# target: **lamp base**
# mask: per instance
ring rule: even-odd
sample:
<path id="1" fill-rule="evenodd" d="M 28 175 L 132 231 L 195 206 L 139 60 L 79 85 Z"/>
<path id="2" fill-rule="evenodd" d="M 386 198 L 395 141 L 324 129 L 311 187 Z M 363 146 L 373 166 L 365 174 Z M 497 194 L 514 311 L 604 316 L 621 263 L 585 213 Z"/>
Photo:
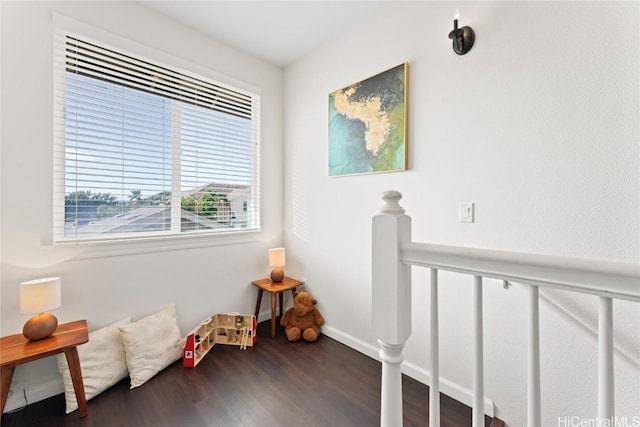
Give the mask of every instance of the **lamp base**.
<path id="1" fill-rule="evenodd" d="M 58 325 L 58 321 L 56 317 L 49 313 L 41 313 L 30 318 L 23 327 L 23 334 L 25 338 L 32 341 L 46 338 L 52 335 L 55 331 Z"/>
<path id="2" fill-rule="evenodd" d="M 282 282 L 284 275 L 282 268 L 276 267 L 271 271 L 270 277 L 272 282 L 279 283 L 277 282 Z"/>

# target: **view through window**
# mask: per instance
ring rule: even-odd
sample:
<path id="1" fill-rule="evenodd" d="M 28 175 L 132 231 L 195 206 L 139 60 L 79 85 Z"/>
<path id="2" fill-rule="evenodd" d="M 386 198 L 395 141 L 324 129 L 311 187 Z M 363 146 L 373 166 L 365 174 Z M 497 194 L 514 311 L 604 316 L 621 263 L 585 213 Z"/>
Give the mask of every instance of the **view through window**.
<path id="1" fill-rule="evenodd" d="M 105 47 L 67 36 L 59 54 L 65 57 L 57 80 L 58 87 L 55 148 L 55 235 L 57 241 L 239 231 L 259 229 L 258 177 L 259 101 L 258 95 L 158 65 Z"/>

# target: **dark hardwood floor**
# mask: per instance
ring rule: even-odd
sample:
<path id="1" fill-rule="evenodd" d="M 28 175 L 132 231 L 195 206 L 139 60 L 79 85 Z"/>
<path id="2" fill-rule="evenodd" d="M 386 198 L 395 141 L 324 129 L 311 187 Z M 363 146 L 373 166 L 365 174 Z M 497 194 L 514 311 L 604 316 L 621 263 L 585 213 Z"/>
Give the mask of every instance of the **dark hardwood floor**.
<path id="1" fill-rule="evenodd" d="M 269 322 L 259 324 L 257 345 L 242 352 L 237 346 L 216 345 L 195 369 L 182 368 L 181 360 L 173 364 L 139 388 L 130 391 L 128 378 L 88 402 L 88 416 L 81 419 L 76 411 L 66 416 L 63 394 L 29 405 L 20 411 L 2 416 L 2 427 L 23 426 L 84 426 L 227 426 L 379 426 L 381 364 L 324 335 L 315 343 L 288 343 L 280 327 L 275 338 L 270 338 Z M 428 426 L 428 387 L 406 376 L 403 378 L 404 426 Z M 471 408 L 442 395 L 441 426 L 470 426 Z M 487 417 L 487 427 L 492 421 Z"/>

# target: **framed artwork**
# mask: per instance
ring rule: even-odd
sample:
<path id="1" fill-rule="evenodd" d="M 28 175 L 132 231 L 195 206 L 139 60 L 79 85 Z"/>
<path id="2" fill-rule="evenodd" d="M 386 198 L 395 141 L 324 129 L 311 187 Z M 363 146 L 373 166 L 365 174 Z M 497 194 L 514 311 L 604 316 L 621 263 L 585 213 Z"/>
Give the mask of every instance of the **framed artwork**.
<path id="1" fill-rule="evenodd" d="M 329 175 L 333 176 L 406 170 L 407 146 L 407 86 L 408 64 L 404 63 L 388 70 L 329 94 Z"/>

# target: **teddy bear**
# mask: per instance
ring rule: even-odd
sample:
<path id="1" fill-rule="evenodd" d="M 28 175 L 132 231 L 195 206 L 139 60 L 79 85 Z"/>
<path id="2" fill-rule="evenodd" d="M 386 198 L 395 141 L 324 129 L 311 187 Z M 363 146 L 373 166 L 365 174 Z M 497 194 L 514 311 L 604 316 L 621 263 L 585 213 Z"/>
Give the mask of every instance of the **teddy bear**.
<path id="1" fill-rule="evenodd" d="M 308 342 L 316 341 L 320 333 L 320 326 L 324 324 L 324 319 L 320 312 L 315 307 L 317 300 L 311 297 L 309 293 L 303 291 L 295 293 L 293 307 L 287 310 L 280 320 L 280 324 L 285 327 L 285 331 L 288 341 L 293 342 L 298 341 L 301 337 Z"/>

